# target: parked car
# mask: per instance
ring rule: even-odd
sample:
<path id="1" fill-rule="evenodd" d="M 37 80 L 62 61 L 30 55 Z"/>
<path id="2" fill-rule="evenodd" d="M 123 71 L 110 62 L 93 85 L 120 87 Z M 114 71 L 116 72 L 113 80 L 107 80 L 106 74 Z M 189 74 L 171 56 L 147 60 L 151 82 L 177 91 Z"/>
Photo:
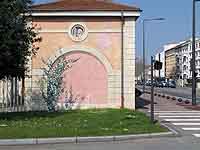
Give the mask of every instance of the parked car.
<path id="1" fill-rule="evenodd" d="M 151 86 L 151 81 L 149 80 L 147 81 L 146 81 L 145 85 L 147 86 Z"/>
<path id="2" fill-rule="evenodd" d="M 136 97 L 138 97 L 142 95 L 142 92 L 136 88 L 135 89 L 135 93 Z"/>
<path id="3" fill-rule="evenodd" d="M 139 85 L 143 85 L 143 82 L 141 81 L 136 81 L 136 84 Z"/>
<path id="4" fill-rule="evenodd" d="M 169 83 L 168 87 L 172 88 L 176 88 L 176 84 L 175 81 L 169 81 Z"/>
<path id="5" fill-rule="evenodd" d="M 168 87 L 168 83 L 164 81 L 161 81 L 161 82 L 163 86 L 164 87 Z"/>
<path id="6" fill-rule="evenodd" d="M 156 82 L 156 85 L 154 86 L 161 88 L 163 88 L 164 87 L 162 82 Z"/>

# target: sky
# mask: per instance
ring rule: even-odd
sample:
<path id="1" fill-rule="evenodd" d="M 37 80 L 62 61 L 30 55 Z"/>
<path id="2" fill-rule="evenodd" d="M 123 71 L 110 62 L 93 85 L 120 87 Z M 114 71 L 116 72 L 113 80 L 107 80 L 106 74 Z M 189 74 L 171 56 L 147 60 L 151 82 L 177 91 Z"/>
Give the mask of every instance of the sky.
<path id="1" fill-rule="evenodd" d="M 120 3 L 124 3 L 130 5 L 134 5 L 138 7 L 143 11 L 140 17 L 137 21 L 136 30 L 136 53 L 137 57 L 142 57 L 142 20 L 150 18 L 158 18 L 162 17 L 166 19 L 163 21 L 155 21 L 146 23 L 146 43 L 145 41 L 146 49 L 146 58 L 150 63 L 150 56 L 155 54 L 160 51 L 163 45 L 165 44 L 179 42 L 187 39 L 191 37 L 192 33 L 192 0 L 113 0 Z M 196 19 L 197 18 L 196 28 L 197 36 L 200 36 L 200 18 L 198 22 L 198 19 L 200 16 L 200 2 L 197 3 Z M 54 0 L 33 0 L 37 3 L 40 3 L 52 1 Z"/>

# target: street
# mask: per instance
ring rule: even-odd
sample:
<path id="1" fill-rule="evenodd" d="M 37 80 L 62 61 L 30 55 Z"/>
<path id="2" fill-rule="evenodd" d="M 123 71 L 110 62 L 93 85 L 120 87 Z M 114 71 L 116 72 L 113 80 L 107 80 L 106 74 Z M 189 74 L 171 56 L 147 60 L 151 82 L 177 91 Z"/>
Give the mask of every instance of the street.
<path id="1" fill-rule="evenodd" d="M 200 144 L 200 139 L 189 136 L 185 136 L 183 137 L 177 137 L 171 138 L 173 137 L 165 138 L 159 138 L 145 139 L 141 139 L 129 141 L 115 142 L 95 143 L 91 143 L 71 144 L 59 144 L 39 145 L 18 146 L 6 146 L 0 147 L 0 150 L 36 150 L 34 149 L 41 150 L 135 150 L 185 150 L 190 150 L 188 149 L 195 150 L 199 150 Z"/>
<path id="2" fill-rule="evenodd" d="M 190 100 L 191 100 L 192 94 L 192 89 L 190 88 L 183 87 L 185 88 L 178 87 L 176 88 L 159 88 L 155 87 L 154 90 L 155 88 L 155 92 L 161 93 L 165 94 L 179 97 L 184 98 Z M 199 101 L 200 103 L 200 89 L 197 89 L 197 101 Z M 146 90 L 150 91 L 151 86 L 150 88 L 150 86 L 146 86 Z M 142 90 L 143 86 L 136 86 L 141 90 Z"/>

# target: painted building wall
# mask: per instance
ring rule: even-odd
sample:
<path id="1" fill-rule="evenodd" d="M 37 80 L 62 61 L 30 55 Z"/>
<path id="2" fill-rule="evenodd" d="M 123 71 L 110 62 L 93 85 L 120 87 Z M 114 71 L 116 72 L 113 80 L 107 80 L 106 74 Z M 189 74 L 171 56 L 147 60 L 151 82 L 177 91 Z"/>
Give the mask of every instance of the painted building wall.
<path id="1" fill-rule="evenodd" d="M 110 18 L 106 17 L 96 18 L 79 18 L 44 17 L 40 18 L 33 18 L 33 24 L 36 24 L 40 29 L 39 31 L 42 41 L 39 45 L 40 48 L 36 56 L 32 56 L 31 69 L 32 78 L 26 80 L 28 90 L 31 86 L 32 96 L 32 105 L 36 108 L 40 107 L 42 108 L 39 81 L 42 77 L 44 75 L 43 70 L 47 65 L 43 62 L 56 61 L 60 56 L 65 56 L 68 58 L 76 56 L 81 58 L 78 66 L 76 63 L 73 71 L 72 69 L 72 74 L 68 73 L 66 76 L 66 80 L 73 82 L 75 92 L 82 91 L 82 93 L 88 93 L 92 92 L 89 99 L 84 100 L 80 105 L 81 108 L 89 108 L 93 107 L 97 108 L 106 107 L 112 107 L 119 108 L 121 104 L 121 43 L 121 20 L 118 18 Z M 133 109 L 135 108 L 135 18 L 126 18 L 123 31 L 124 33 L 124 55 L 123 59 L 124 65 L 124 93 L 125 107 Z M 69 35 L 70 31 L 70 26 L 75 23 L 85 24 L 88 34 L 85 40 L 77 42 L 72 40 Z M 84 97 L 88 95 L 83 95 Z"/>
<path id="2" fill-rule="evenodd" d="M 37 24 L 39 28 L 41 28 L 40 34 L 42 38 L 42 42 L 39 44 L 40 49 L 37 54 L 36 58 L 33 59 L 33 68 L 39 68 L 43 65 L 42 60 L 37 58 L 39 57 L 43 57 L 44 59 L 48 59 L 52 54 L 53 53 L 60 48 L 65 48 L 78 46 L 98 49 L 100 51 L 110 60 L 113 67 L 117 69 L 121 68 L 120 67 L 120 55 L 119 51 L 121 50 L 121 24 L 120 19 L 109 19 L 111 18 L 105 19 L 73 19 L 65 18 L 67 19 L 60 18 L 62 19 L 55 19 L 47 18 L 45 19 L 34 19 L 33 22 Z M 71 23 L 81 23 L 85 24 L 87 28 L 89 33 L 87 38 L 83 41 L 79 42 L 72 41 L 68 34 L 70 26 L 73 24 Z"/>

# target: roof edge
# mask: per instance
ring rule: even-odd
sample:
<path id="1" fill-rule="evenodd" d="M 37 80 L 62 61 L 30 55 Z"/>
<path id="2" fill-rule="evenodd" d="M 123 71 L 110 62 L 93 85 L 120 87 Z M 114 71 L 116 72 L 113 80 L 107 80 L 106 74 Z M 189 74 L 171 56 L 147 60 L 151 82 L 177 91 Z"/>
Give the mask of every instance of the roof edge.
<path id="1" fill-rule="evenodd" d="M 142 12 L 144 11 L 140 9 L 136 10 L 124 10 L 126 9 L 114 10 L 107 9 L 101 10 L 90 9 L 86 10 L 88 9 L 84 10 L 69 10 L 57 9 L 51 10 L 53 9 L 31 9 L 32 12 L 69 12 L 80 11 L 84 11 L 82 12 L 87 11 L 122 11 L 126 12 L 127 11 L 138 12 Z"/>
<path id="2" fill-rule="evenodd" d="M 67 16 L 66 17 L 70 16 L 71 17 L 77 17 L 75 16 L 79 17 L 81 16 L 90 17 L 121 17 L 122 13 L 122 10 L 116 11 L 111 11 L 113 10 L 107 11 L 90 10 L 86 11 L 87 10 L 83 11 L 36 11 L 31 13 L 32 16 L 35 17 L 53 17 L 58 16 L 63 17 Z M 140 16 L 140 12 L 136 11 L 124 11 L 123 16 L 126 17 L 134 17 L 138 18 Z"/>
<path id="3" fill-rule="evenodd" d="M 105 4 L 112 5 L 120 7 L 122 7 L 121 9 L 119 8 L 120 9 L 115 9 L 117 12 L 117 10 L 122 11 L 139 11 L 139 12 L 143 11 L 139 8 L 133 5 L 124 4 L 115 2 L 111 2 L 105 1 L 95 0 L 96 2 Z M 55 5 L 59 3 L 65 2 L 67 0 L 58 0 L 58 1 L 46 3 L 38 4 L 34 4 L 31 6 L 31 10 L 34 11 L 53 11 L 56 9 L 52 8 L 54 9 L 50 9 L 43 7 L 45 8 L 40 8 L 40 7 L 52 5 Z M 107 11 L 111 10 L 112 12 L 112 9 L 100 8 L 102 9 L 94 9 L 90 8 L 88 9 L 83 10 L 81 11 L 97 10 Z M 55 10 L 58 11 L 66 11 L 68 10 L 67 8 L 65 9 Z M 69 10 L 71 10 L 70 8 Z"/>

